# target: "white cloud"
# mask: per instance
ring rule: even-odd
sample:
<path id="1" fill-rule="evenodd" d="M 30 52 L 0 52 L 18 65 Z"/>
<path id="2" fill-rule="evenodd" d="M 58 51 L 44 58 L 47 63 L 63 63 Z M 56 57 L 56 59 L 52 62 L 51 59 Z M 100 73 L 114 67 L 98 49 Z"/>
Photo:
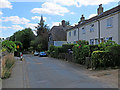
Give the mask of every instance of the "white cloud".
<path id="1" fill-rule="evenodd" d="M 3 14 L 0 10 L 0 15 L 2 15 Z"/>
<path id="2" fill-rule="evenodd" d="M 64 16 L 64 14 L 69 12 L 70 11 L 66 8 L 59 5 L 55 3 L 50 2 L 46 2 L 42 4 L 42 8 L 35 8 L 31 10 L 32 13 L 45 14 L 59 15 Z"/>
<path id="3" fill-rule="evenodd" d="M 61 22 L 54 22 L 53 21 L 52 26 L 57 26 L 61 25 Z"/>
<path id="4" fill-rule="evenodd" d="M 25 29 L 19 25 L 12 25 L 11 29 L 12 28 L 14 30 L 20 30 Z"/>
<path id="5" fill-rule="evenodd" d="M 0 26 L 0 29 L 8 29 L 12 27 Z"/>
<path id="6" fill-rule="evenodd" d="M 98 14 L 92 14 L 88 17 L 91 18 L 97 15 Z"/>
<path id="7" fill-rule="evenodd" d="M 85 6 L 90 5 L 96 5 L 103 4 L 107 4 L 111 2 L 118 2 L 120 0 L 48 0 L 51 2 L 59 3 L 59 4 L 67 6 L 75 5 L 75 6 L 79 7 L 83 5 Z"/>
<path id="8" fill-rule="evenodd" d="M 31 21 L 27 19 L 23 17 L 24 18 L 21 18 L 17 16 L 11 16 L 9 17 L 3 17 L 3 20 L 1 21 L 6 22 L 10 21 L 14 24 L 26 24 Z"/>
<path id="9" fill-rule="evenodd" d="M 11 3 L 7 0 L 0 0 L 0 8 L 12 8 L 12 7 Z"/>
<path id="10" fill-rule="evenodd" d="M 32 17 L 33 21 L 35 18 L 36 20 L 40 20 L 41 18 L 41 16 L 36 16 Z M 43 21 L 44 19 L 46 22 L 47 17 L 43 17 Z"/>
<path id="11" fill-rule="evenodd" d="M 18 25 L 12 25 L 11 27 L 1 26 L 0 25 L 0 29 L 4 29 L 5 30 L 9 29 L 16 30 L 20 30 L 24 29 L 24 28 Z"/>
<path id="12" fill-rule="evenodd" d="M 39 25 L 37 24 L 29 23 L 24 26 L 27 28 L 35 29 L 35 26 Z"/>

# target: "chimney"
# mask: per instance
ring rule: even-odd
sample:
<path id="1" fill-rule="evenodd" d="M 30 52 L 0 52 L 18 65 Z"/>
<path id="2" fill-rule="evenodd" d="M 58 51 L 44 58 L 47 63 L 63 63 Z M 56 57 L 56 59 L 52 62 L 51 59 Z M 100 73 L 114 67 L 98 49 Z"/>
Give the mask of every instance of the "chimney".
<path id="1" fill-rule="evenodd" d="M 85 18 L 83 14 L 82 17 L 81 16 L 80 20 L 82 23 L 85 19 Z"/>
<path id="2" fill-rule="evenodd" d="M 103 9 L 102 4 L 100 4 L 98 9 L 97 10 L 98 15 L 102 14 L 103 13 Z"/>
<path id="3" fill-rule="evenodd" d="M 66 20 L 62 20 L 62 26 L 65 27 L 66 26 L 65 21 Z"/>

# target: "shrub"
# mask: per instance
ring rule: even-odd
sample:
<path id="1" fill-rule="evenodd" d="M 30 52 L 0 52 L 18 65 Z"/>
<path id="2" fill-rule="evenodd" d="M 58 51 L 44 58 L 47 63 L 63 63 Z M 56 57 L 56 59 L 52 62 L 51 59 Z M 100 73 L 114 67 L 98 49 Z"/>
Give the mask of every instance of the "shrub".
<path id="1" fill-rule="evenodd" d="M 78 44 L 81 45 L 89 45 L 89 42 L 85 40 L 80 40 L 75 42 Z"/>
<path id="2" fill-rule="evenodd" d="M 55 46 L 53 45 L 51 45 L 49 51 L 50 49 L 50 52 L 54 51 Z"/>
<path id="3" fill-rule="evenodd" d="M 107 42 L 103 42 L 98 45 L 98 47 L 99 47 L 101 51 L 105 51 L 107 47 L 112 46 L 114 46 L 118 44 L 114 42 L 116 41 L 108 40 Z"/>
<path id="4" fill-rule="evenodd" d="M 67 49 L 72 49 L 74 45 L 77 45 L 75 44 L 63 44 L 62 46 L 65 53 L 69 50 Z"/>
<path id="5" fill-rule="evenodd" d="M 94 51 L 92 54 L 91 58 L 92 62 L 92 68 L 96 68 L 95 69 L 99 67 L 105 67 L 103 68 L 114 66 L 113 63 L 115 61 L 112 60 L 112 56 L 109 52 L 105 51 Z"/>
<path id="6" fill-rule="evenodd" d="M 89 45 L 90 51 L 90 57 L 92 53 L 94 51 L 100 50 L 99 49 L 98 45 Z"/>
<path id="7" fill-rule="evenodd" d="M 110 52 L 110 53 L 113 57 L 112 58 L 114 62 L 114 66 L 120 66 L 120 45 L 113 45 L 115 46 L 110 46 L 105 49 L 109 52 Z"/>
<path id="8" fill-rule="evenodd" d="M 89 55 L 89 46 L 87 45 L 81 45 L 83 46 L 79 45 L 75 45 L 73 48 L 73 53 L 75 60 L 76 63 L 85 64 L 85 57 L 88 57 Z"/>
<path id="9" fill-rule="evenodd" d="M 2 42 L 2 47 L 6 49 L 9 53 L 12 52 L 16 51 L 16 44 L 12 41 L 11 41 L 6 40 Z"/>

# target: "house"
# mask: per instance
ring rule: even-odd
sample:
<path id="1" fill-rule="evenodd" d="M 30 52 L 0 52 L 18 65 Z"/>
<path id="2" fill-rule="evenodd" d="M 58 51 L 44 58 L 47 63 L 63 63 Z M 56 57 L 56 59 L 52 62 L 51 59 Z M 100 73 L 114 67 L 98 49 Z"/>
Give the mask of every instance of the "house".
<path id="1" fill-rule="evenodd" d="M 98 9 L 97 10 L 97 15 L 89 19 L 85 20 L 85 18 L 83 14 L 82 17 L 81 17 L 79 22 L 78 23 L 78 24 L 71 28 L 67 30 L 67 42 L 70 43 L 76 43 L 76 41 L 81 40 L 86 40 L 90 42 L 88 43 L 92 45 L 96 44 L 100 44 L 99 43 L 104 41 L 104 42 L 108 40 L 112 40 L 119 44 L 120 44 L 120 5 L 117 6 L 107 11 L 103 12 L 104 8 L 103 9 L 102 4 L 100 4 Z"/>
<path id="2" fill-rule="evenodd" d="M 63 20 L 61 21 L 62 25 L 57 26 L 53 26 L 51 29 L 48 33 L 48 48 L 50 45 L 59 46 L 63 46 L 61 45 L 67 43 L 67 34 L 66 30 L 72 27 L 70 25 L 66 25 L 66 21 L 64 20 Z"/>

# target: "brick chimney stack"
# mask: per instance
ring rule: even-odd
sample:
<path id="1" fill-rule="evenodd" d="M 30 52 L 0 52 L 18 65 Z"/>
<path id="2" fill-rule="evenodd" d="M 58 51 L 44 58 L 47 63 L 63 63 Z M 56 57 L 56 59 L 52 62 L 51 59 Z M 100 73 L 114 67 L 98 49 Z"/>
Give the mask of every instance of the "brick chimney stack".
<path id="1" fill-rule="evenodd" d="M 82 23 L 85 19 L 85 18 L 83 14 L 82 17 L 81 16 L 80 20 Z"/>
<path id="2" fill-rule="evenodd" d="M 97 10 L 98 15 L 99 15 L 103 13 L 103 9 L 104 9 L 102 6 L 102 4 L 100 4 L 98 9 Z"/>
<path id="3" fill-rule="evenodd" d="M 62 20 L 62 26 L 65 27 L 66 26 L 65 21 L 66 20 Z"/>

